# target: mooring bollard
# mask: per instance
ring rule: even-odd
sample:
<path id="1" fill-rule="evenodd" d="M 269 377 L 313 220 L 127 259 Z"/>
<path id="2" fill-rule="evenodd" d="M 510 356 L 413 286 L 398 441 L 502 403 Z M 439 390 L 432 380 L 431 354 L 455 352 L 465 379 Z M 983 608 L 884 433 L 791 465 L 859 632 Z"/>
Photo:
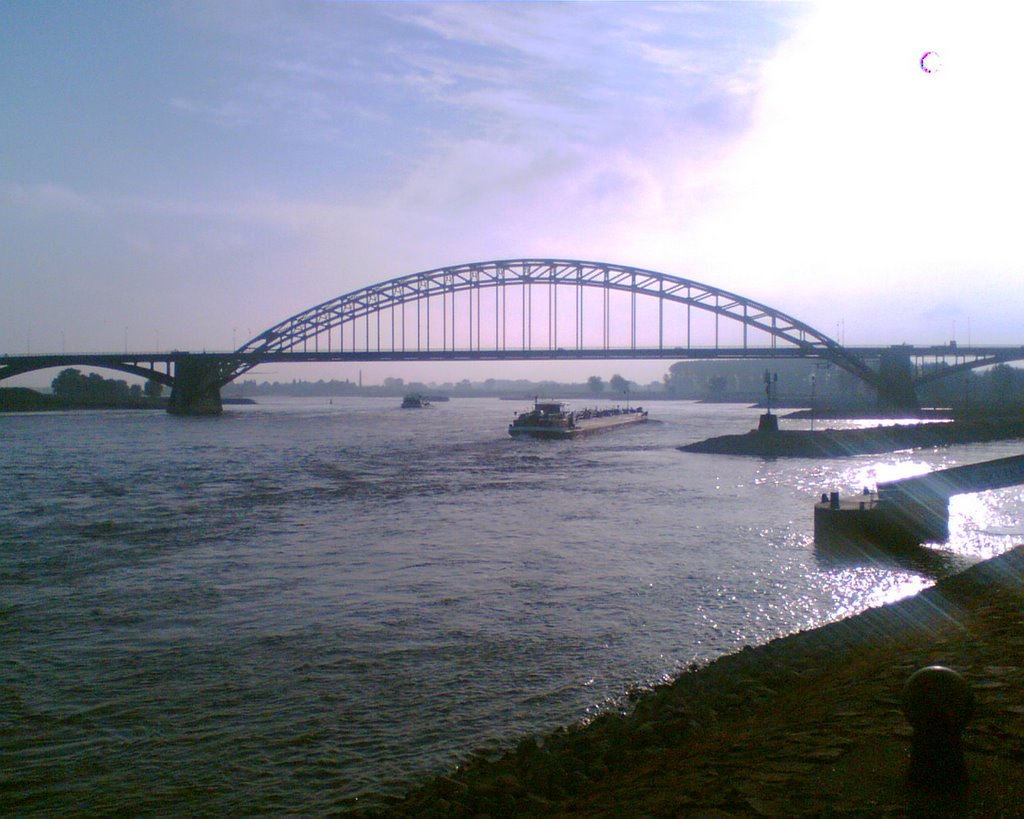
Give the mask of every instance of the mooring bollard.
<path id="1" fill-rule="evenodd" d="M 951 669 L 941 666 L 928 666 L 911 675 L 904 687 L 902 698 L 903 713 L 913 729 L 909 777 L 912 784 L 941 789 L 960 788 L 968 781 L 961 734 L 973 716 L 974 701 L 971 689 L 962 676 Z"/>

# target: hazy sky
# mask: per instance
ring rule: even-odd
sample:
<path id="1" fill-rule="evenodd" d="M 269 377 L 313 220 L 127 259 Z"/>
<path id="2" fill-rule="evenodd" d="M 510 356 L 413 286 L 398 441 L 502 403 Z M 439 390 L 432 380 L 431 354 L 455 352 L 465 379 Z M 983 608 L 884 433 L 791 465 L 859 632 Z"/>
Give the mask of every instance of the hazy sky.
<path id="1" fill-rule="evenodd" d="M 310 305 L 375 282 L 447 264 L 529 256 L 581 258 L 649 268 L 719 286 L 769 304 L 851 344 L 967 342 L 1024 343 L 1024 244 L 1019 237 L 1024 188 L 1021 11 L 1011 4 L 522 2 L 506 3 L 316 2 L 35 2 L 7 0 L 0 7 L 0 353 L 138 349 L 226 349 Z M 478 376 L 472 368 L 361 367 L 374 374 L 443 380 Z M 306 367 L 266 370 L 268 378 L 355 377 L 352 366 Z M 635 373 L 631 365 L 583 363 L 581 374 Z M 635 367 L 636 380 L 659 376 L 671 361 Z M 507 365 L 510 377 L 531 371 L 527 365 Z"/>

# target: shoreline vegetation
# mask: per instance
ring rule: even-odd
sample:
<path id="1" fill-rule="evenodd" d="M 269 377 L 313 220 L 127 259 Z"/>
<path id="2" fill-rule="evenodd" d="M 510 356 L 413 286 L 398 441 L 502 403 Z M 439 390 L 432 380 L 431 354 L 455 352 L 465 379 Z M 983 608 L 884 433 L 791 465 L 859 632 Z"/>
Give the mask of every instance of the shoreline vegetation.
<path id="1" fill-rule="evenodd" d="M 359 397 L 401 398 L 411 392 L 454 398 L 495 398 L 520 401 L 539 397 L 568 400 L 608 400 L 617 402 L 694 401 L 704 403 L 764 406 L 766 369 L 763 361 L 685 361 L 672 364 L 663 378 L 643 385 L 617 374 L 606 380 L 595 375 L 574 383 L 545 380 L 489 378 L 476 383 L 464 378 L 458 382 L 428 383 L 388 376 L 379 384 L 363 385 L 361 370 L 358 380 L 274 381 L 237 380 L 222 386 L 223 403 L 253 403 L 265 396 L 316 398 Z M 954 418 L 963 419 L 1014 414 L 1024 418 L 1024 370 L 998 364 L 980 373 L 964 375 L 961 380 L 947 378 L 918 387 L 923 406 L 939 409 L 880 409 L 871 391 L 847 374 L 800 360 L 772 362 L 771 406 L 777 409 L 797 409 L 786 418 Z M 52 394 L 69 400 L 61 406 L 39 390 L 0 387 L 0 411 L 30 411 L 34 409 L 166 408 L 162 385 L 151 380 L 139 385 L 65 368 L 52 382 Z"/>
<path id="2" fill-rule="evenodd" d="M 21 387 L 0 388 L 0 412 L 56 411 L 78 409 L 167 409 L 167 399 L 159 398 L 122 399 L 118 398 L 84 398 L 74 399 Z"/>
<path id="3" fill-rule="evenodd" d="M 147 398 L 70 398 L 20 387 L 0 388 L 0 413 L 35 412 L 81 410 L 167 410 L 168 399 L 163 397 Z M 255 400 L 242 398 L 222 399 L 225 405 L 255 404 Z"/>
<path id="4" fill-rule="evenodd" d="M 511 401 L 533 401 L 536 396 L 553 397 L 568 400 L 606 400 L 622 402 L 648 402 L 661 400 L 737 404 L 758 406 L 756 402 L 745 398 L 700 399 L 684 398 L 664 391 L 594 392 L 579 384 L 554 384 L 539 382 L 512 390 L 502 389 L 491 391 L 482 388 L 442 395 L 435 387 L 419 391 L 435 401 L 442 402 L 454 398 L 494 398 Z M 92 398 L 72 400 L 35 389 L 23 387 L 0 387 L 0 412 L 64 409 L 132 408 L 147 409 L 166 408 L 168 398 L 122 398 L 114 399 Z M 239 404 L 258 404 L 260 397 L 332 398 L 339 397 L 372 398 L 401 398 L 417 390 L 376 386 L 356 387 L 341 391 L 295 389 L 257 390 L 247 395 L 245 390 L 229 385 L 221 392 L 224 405 Z M 879 411 L 868 405 L 858 405 L 815 409 L 815 418 L 879 417 Z"/>
<path id="5" fill-rule="evenodd" d="M 95 373 L 85 374 L 75 368 L 64 368 L 51 383 L 51 393 L 45 393 L 25 387 L 13 387 L 0 388 L 0 412 L 28 412 L 82 410 L 107 410 L 168 409 L 169 400 L 163 396 L 164 386 L 155 380 L 148 380 L 143 384 L 129 384 L 123 379 L 106 379 Z M 228 398 L 222 403 L 256 403 L 248 399 L 239 398 Z"/>
<path id="6" fill-rule="evenodd" d="M 106 379 L 96 373 L 86 374 L 75 368 L 65 368 L 52 380 L 50 394 L 27 388 L 12 387 L 0 388 L 0 411 L 17 412 L 45 411 L 77 409 L 166 409 L 167 401 L 163 397 L 163 385 L 153 380 L 146 381 L 144 385 L 136 384 L 129 385 L 125 380 Z"/>
<path id="7" fill-rule="evenodd" d="M 785 816 L 1012 816 L 1024 805 L 1024 781 L 1019 772 L 1024 753 L 1024 545 L 940 580 L 919 594 L 841 620 L 729 654 L 636 696 L 629 712 L 605 713 L 587 724 L 525 738 L 500 757 L 471 756 L 455 770 L 422 783 L 384 807 L 362 811 L 365 816 Z M 945 781 L 932 788 L 911 785 L 907 778 L 912 732 L 900 709 L 902 687 L 914 671 L 936 663 L 954 669 L 970 684 L 975 700 L 974 716 L 963 735 L 969 784 L 964 788 Z"/>

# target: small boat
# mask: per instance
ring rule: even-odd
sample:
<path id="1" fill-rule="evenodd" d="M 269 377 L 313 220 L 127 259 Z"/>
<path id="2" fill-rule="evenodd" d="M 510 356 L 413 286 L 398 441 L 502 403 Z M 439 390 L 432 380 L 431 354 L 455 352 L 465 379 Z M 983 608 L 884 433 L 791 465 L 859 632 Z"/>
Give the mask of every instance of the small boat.
<path id="1" fill-rule="evenodd" d="M 577 411 L 570 411 L 560 402 L 535 402 L 533 409 L 516 415 L 508 430 L 512 437 L 528 436 L 538 438 L 571 438 L 624 425 L 646 421 L 648 413 L 641 407 L 632 408 L 588 409 Z"/>
<path id="2" fill-rule="evenodd" d="M 431 407 L 431 402 L 421 395 L 419 394 L 409 394 L 404 397 L 401 406 L 403 408 L 427 408 Z"/>

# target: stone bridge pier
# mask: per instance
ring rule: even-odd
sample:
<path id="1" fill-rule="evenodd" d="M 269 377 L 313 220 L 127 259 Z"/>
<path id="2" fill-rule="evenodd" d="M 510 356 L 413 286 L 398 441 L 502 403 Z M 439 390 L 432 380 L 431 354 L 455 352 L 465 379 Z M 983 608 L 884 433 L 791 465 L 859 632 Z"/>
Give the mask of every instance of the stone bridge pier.
<path id="1" fill-rule="evenodd" d="M 893 347 L 882 353 L 879 362 L 878 385 L 878 400 L 879 406 L 888 410 L 903 410 L 916 411 L 920 409 L 920 403 L 916 393 L 912 362 L 906 348 Z"/>
<path id="2" fill-rule="evenodd" d="M 185 356 L 174 362 L 174 383 L 168 405 L 168 412 L 175 415 L 219 415 L 223 410 L 220 388 L 223 381 L 223 371 L 225 364 L 224 356 L 209 356 L 196 354 Z"/>

